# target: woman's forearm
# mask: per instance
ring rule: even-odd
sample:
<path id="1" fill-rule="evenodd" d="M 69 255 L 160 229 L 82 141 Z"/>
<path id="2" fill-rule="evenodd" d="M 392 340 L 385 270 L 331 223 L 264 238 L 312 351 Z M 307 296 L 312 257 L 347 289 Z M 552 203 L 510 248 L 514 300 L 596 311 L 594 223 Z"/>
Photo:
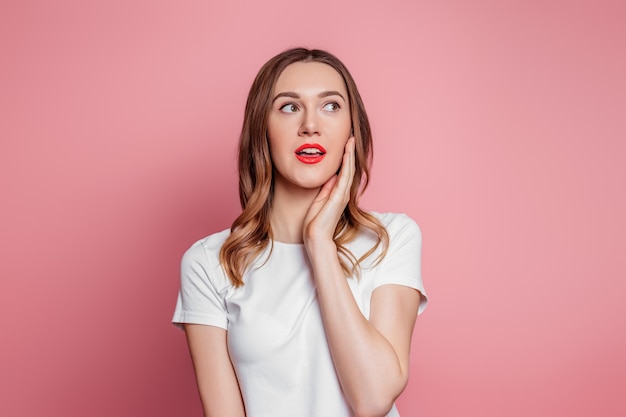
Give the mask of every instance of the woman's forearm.
<path id="1" fill-rule="evenodd" d="M 394 401 L 404 388 L 408 379 L 408 359 L 400 358 L 397 350 L 408 353 L 408 349 L 398 349 L 373 325 L 361 313 L 351 291 L 340 264 L 334 242 L 321 241 L 315 243 L 307 242 L 307 249 L 312 266 L 317 288 L 318 296 L 327 338 L 334 363 L 341 385 L 347 399 L 357 416 L 384 416 L 392 406 Z"/>
<path id="2" fill-rule="evenodd" d="M 195 372 L 197 384 L 203 407 L 205 417 L 245 417 L 245 411 L 237 379 L 228 354 L 226 339 L 226 330 L 211 326 L 187 324 L 185 328 L 190 352 Z"/>

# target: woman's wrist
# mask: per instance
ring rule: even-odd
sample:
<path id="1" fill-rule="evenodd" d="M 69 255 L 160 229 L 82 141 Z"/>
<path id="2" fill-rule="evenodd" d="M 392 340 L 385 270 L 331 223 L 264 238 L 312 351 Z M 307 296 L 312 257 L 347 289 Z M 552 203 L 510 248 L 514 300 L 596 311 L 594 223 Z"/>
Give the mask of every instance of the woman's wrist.
<path id="1" fill-rule="evenodd" d="M 331 259 L 327 257 L 332 256 L 332 255 L 337 256 L 337 247 L 333 239 L 326 238 L 305 238 L 304 241 L 304 245 L 311 261 L 313 263 L 318 256 L 321 259 Z"/>

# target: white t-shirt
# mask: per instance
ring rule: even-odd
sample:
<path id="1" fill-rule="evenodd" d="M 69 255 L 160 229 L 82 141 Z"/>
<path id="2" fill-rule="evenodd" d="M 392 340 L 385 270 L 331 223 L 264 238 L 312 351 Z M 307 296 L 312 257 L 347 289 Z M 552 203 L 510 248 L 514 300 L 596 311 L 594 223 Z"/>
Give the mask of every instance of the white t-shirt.
<path id="1" fill-rule="evenodd" d="M 270 256 L 270 244 L 243 277 L 244 285 L 238 288 L 233 287 L 219 263 L 219 251 L 230 230 L 226 230 L 207 237 L 195 243 L 184 255 L 181 268 L 181 286 L 173 319 L 175 324 L 188 323 L 216 326 L 228 330 L 228 348 L 239 383 L 248 417 L 349 417 L 353 415 L 343 395 L 331 357 L 316 296 L 315 286 L 304 245 L 275 242 Z M 418 314 L 425 309 L 427 301 L 421 277 L 421 233 L 416 223 L 405 214 L 385 213 L 373 213 L 387 229 L 390 239 L 389 248 L 385 257 L 378 265 L 372 266 L 380 249 L 362 263 L 361 278 L 348 278 L 351 290 L 362 313 L 369 319 L 371 295 L 374 289 L 385 284 L 403 285 L 419 290 L 422 296 Z M 346 246 L 357 258 L 373 246 L 374 238 L 364 233 Z M 394 406 L 387 417 L 400 416 Z"/>

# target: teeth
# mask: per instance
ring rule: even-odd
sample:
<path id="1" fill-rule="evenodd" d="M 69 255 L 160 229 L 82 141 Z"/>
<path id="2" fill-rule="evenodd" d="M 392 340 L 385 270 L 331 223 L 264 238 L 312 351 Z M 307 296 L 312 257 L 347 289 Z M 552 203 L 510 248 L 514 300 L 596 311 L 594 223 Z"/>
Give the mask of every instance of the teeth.
<path id="1" fill-rule="evenodd" d="M 322 152 L 315 148 L 306 148 L 298 152 L 300 154 L 322 154 Z"/>

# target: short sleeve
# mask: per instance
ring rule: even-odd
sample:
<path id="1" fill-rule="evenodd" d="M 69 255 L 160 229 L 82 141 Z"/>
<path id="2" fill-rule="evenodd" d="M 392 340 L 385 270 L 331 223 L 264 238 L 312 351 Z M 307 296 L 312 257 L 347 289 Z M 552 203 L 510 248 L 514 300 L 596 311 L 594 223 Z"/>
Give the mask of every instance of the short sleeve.
<path id="1" fill-rule="evenodd" d="M 379 265 L 374 284 L 374 288 L 387 284 L 403 285 L 417 290 L 422 294 L 418 314 L 422 313 L 426 307 L 428 301 L 421 274 L 421 259 L 422 235 L 419 226 L 408 216 L 404 214 L 393 214 L 393 218 L 386 225 L 390 240 L 387 253 Z"/>
<path id="2" fill-rule="evenodd" d="M 176 326 L 184 323 L 209 325 L 227 329 L 228 317 L 224 297 L 220 295 L 216 285 L 216 275 L 221 276 L 220 266 L 211 266 L 201 240 L 195 244 L 185 252 L 181 262 L 181 282 L 175 310 L 172 321 Z"/>

